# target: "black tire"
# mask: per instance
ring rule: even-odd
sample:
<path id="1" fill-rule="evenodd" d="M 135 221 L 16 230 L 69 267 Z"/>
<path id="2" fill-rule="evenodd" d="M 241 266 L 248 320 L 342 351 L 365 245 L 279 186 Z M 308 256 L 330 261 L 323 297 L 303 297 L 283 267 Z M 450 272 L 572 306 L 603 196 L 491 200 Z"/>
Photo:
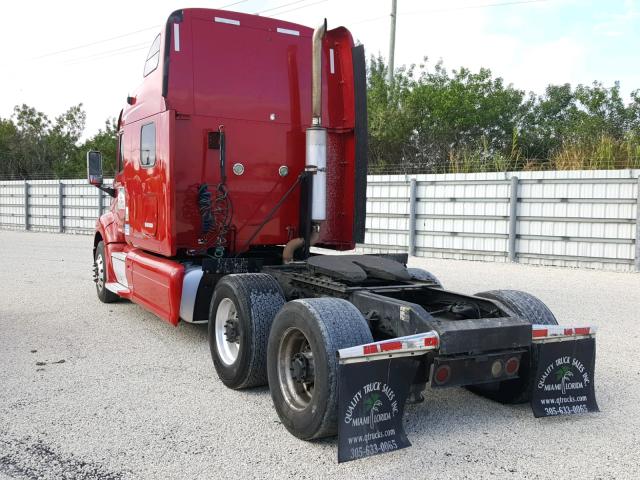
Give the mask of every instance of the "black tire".
<path id="1" fill-rule="evenodd" d="M 407 268 L 407 270 L 413 280 L 415 280 L 434 283 L 437 288 L 443 288 L 442 284 L 436 276 L 429 272 L 421 268 Z"/>
<path id="2" fill-rule="evenodd" d="M 553 325 L 557 325 L 558 323 L 555 317 L 548 307 L 538 298 L 526 292 L 515 290 L 495 290 L 493 291 L 482 292 L 475 295 L 476 296 L 493 300 L 505 307 L 515 315 L 526 320 L 532 324 Z"/>
<path id="3" fill-rule="evenodd" d="M 119 300 L 120 297 L 106 288 L 107 279 L 106 276 L 106 272 L 107 266 L 105 253 L 104 242 L 100 241 L 96 247 L 94 262 L 94 277 L 96 285 L 96 290 L 99 300 L 104 303 L 113 303 Z"/>
<path id="4" fill-rule="evenodd" d="M 268 355 L 268 370 L 270 390 L 275 408 L 284 426 L 296 437 L 306 440 L 310 440 L 335 435 L 337 431 L 338 375 L 338 362 L 336 353 L 339 349 L 372 342 L 373 340 L 368 324 L 360 312 L 346 300 L 334 298 L 300 299 L 287 303 L 278 314 L 274 320 L 269 340 Z M 291 401 L 291 388 L 285 378 L 290 368 L 283 351 L 290 336 L 302 332 L 313 356 L 313 389 L 308 403 L 301 405 Z"/>
<path id="5" fill-rule="evenodd" d="M 533 378 L 531 372 L 535 370 L 537 362 L 528 352 L 522 356 L 518 378 L 496 383 L 468 386 L 469 390 L 480 395 L 505 404 L 515 404 L 529 402 L 533 386 Z M 508 312 L 526 320 L 531 324 L 552 325 L 557 325 L 558 323 L 555 317 L 548 307 L 538 298 L 528 293 L 515 290 L 495 290 L 476 294 L 476 296 L 494 300 Z"/>
<path id="6" fill-rule="evenodd" d="M 208 329 L 209 346 L 216 371 L 221 381 L 229 388 L 239 389 L 265 385 L 267 381 L 266 361 L 267 357 L 267 344 L 272 321 L 285 302 L 283 293 L 279 285 L 273 277 L 267 274 L 250 273 L 225 275 L 216 285 L 210 305 Z M 223 351 L 219 350 L 219 345 L 226 346 L 216 335 L 216 316 L 223 300 L 227 307 L 230 300 L 236 313 L 234 327 L 237 334 L 237 343 L 238 348 L 237 357 L 233 360 Z"/>

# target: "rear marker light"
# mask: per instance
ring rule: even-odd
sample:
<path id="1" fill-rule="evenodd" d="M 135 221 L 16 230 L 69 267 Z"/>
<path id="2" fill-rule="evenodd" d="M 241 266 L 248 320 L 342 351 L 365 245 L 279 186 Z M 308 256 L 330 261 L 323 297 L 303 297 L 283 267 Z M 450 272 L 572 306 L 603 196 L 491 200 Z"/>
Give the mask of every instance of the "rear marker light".
<path id="1" fill-rule="evenodd" d="M 275 30 L 279 33 L 291 35 L 295 36 L 299 36 L 300 35 L 300 31 L 290 29 L 282 28 L 279 27 Z"/>
<path id="2" fill-rule="evenodd" d="M 532 333 L 533 338 L 537 338 L 546 337 L 548 334 L 548 330 L 544 329 L 539 329 L 537 330 L 533 330 Z"/>
<path id="3" fill-rule="evenodd" d="M 393 342 L 388 342 L 380 344 L 381 351 L 384 352 L 389 351 L 398 350 L 402 349 L 402 343 L 398 341 L 391 341 Z"/>
<path id="4" fill-rule="evenodd" d="M 220 17 L 214 17 L 214 21 L 218 23 L 222 23 L 232 25 L 239 26 L 241 22 L 237 20 Z"/>
<path id="5" fill-rule="evenodd" d="M 451 370 L 450 366 L 446 365 L 440 365 L 435 372 L 434 376 L 434 380 L 436 384 L 441 385 L 447 382 L 451 375 Z"/>
<path id="6" fill-rule="evenodd" d="M 505 365 L 505 370 L 506 374 L 511 376 L 512 375 L 516 374 L 519 369 L 519 364 L 520 362 L 518 358 L 514 357 L 513 357 L 509 359 L 508 359 Z"/>
<path id="7" fill-rule="evenodd" d="M 370 344 L 372 345 L 366 345 L 363 347 L 363 351 L 364 355 L 369 355 L 378 353 L 378 346 L 374 344 Z"/>
<path id="8" fill-rule="evenodd" d="M 437 333 L 433 331 L 389 339 L 377 342 L 340 349 L 338 353 L 341 362 L 347 361 L 352 362 L 380 360 L 397 356 L 417 356 L 426 354 L 431 351 L 438 349 L 439 345 L 439 339 Z"/>
<path id="9" fill-rule="evenodd" d="M 174 23 L 174 51 L 176 52 L 180 52 L 180 32 L 179 27 L 181 26 L 177 23 Z"/>
<path id="10" fill-rule="evenodd" d="M 595 334 L 595 329 L 589 326 L 585 327 L 570 327 L 554 326 L 544 327 L 536 324 L 532 329 L 532 338 L 535 339 L 544 340 L 548 338 L 553 339 L 551 338 L 571 337 L 591 335 Z"/>
<path id="11" fill-rule="evenodd" d="M 438 338 L 434 336 L 435 337 L 428 337 L 424 339 L 424 346 L 427 347 L 437 347 L 438 345 Z"/>

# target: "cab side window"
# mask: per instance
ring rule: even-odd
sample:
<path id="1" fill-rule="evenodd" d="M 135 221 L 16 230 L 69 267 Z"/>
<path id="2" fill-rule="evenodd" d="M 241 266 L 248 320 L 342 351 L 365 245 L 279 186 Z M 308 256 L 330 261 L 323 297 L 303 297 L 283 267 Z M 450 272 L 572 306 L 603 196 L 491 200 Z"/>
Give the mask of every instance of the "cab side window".
<path id="1" fill-rule="evenodd" d="M 158 34 L 152 44 L 146 59 L 144 67 L 143 76 L 145 77 L 152 72 L 157 68 L 159 62 L 160 50 L 160 34 Z"/>
<path id="2" fill-rule="evenodd" d="M 156 164 L 156 131 L 154 122 L 142 126 L 141 131 L 140 158 L 140 164 L 144 167 L 150 167 Z"/>

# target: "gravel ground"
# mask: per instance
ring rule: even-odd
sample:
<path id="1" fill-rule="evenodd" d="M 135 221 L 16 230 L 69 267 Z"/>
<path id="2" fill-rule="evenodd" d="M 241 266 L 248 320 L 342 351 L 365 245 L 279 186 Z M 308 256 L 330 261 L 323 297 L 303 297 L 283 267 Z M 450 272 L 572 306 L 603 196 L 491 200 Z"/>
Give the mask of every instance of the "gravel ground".
<path id="1" fill-rule="evenodd" d="M 205 327 L 182 324 L 175 329 L 133 303 L 100 304 L 91 281 L 91 237 L 2 231 L 0 235 L 0 428 L 0 478 L 58 479 L 199 478 L 233 477 L 238 478 L 514 478 L 640 478 L 640 366 L 637 349 L 640 331 L 640 275 L 459 261 L 412 259 L 413 266 L 425 266 L 438 276 L 447 288 L 472 293 L 493 288 L 525 289 L 545 300 L 563 324 L 591 323 L 599 325 L 596 391 L 602 413 L 574 417 L 535 419 L 527 406 L 507 407 L 488 401 L 459 388 L 428 392 L 426 403 L 408 407 L 406 422 L 412 448 L 338 466 L 335 439 L 311 443 L 297 440 L 280 425 L 267 388 L 239 392 L 226 389 L 215 375 L 208 349 Z"/>

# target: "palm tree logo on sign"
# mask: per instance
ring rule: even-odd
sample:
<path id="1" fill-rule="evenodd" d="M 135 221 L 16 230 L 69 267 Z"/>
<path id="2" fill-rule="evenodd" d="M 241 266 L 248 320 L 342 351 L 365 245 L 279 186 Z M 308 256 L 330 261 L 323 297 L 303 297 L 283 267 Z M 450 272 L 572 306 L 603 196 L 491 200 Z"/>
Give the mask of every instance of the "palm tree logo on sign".
<path id="1" fill-rule="evenodd" d="M 566 383 L 573 377 L 573 373 L 568 365 L 566 365 L 559 368 L 556 372 L 556 380 L 561 383 L 561 391 L 563 395 L 566 394 Z"/>
<path id="2" fill-rule="evenodd" d="M 373 431 L 375 428 L 376 419 L 374 414 L 377 413 L 382 405 L 382 401 L 380 399 L 380 393 L 372 393 L 365 401 L 365 410 L 368 411 L 370 416 L 369 421 L 369 426 Z"/>

